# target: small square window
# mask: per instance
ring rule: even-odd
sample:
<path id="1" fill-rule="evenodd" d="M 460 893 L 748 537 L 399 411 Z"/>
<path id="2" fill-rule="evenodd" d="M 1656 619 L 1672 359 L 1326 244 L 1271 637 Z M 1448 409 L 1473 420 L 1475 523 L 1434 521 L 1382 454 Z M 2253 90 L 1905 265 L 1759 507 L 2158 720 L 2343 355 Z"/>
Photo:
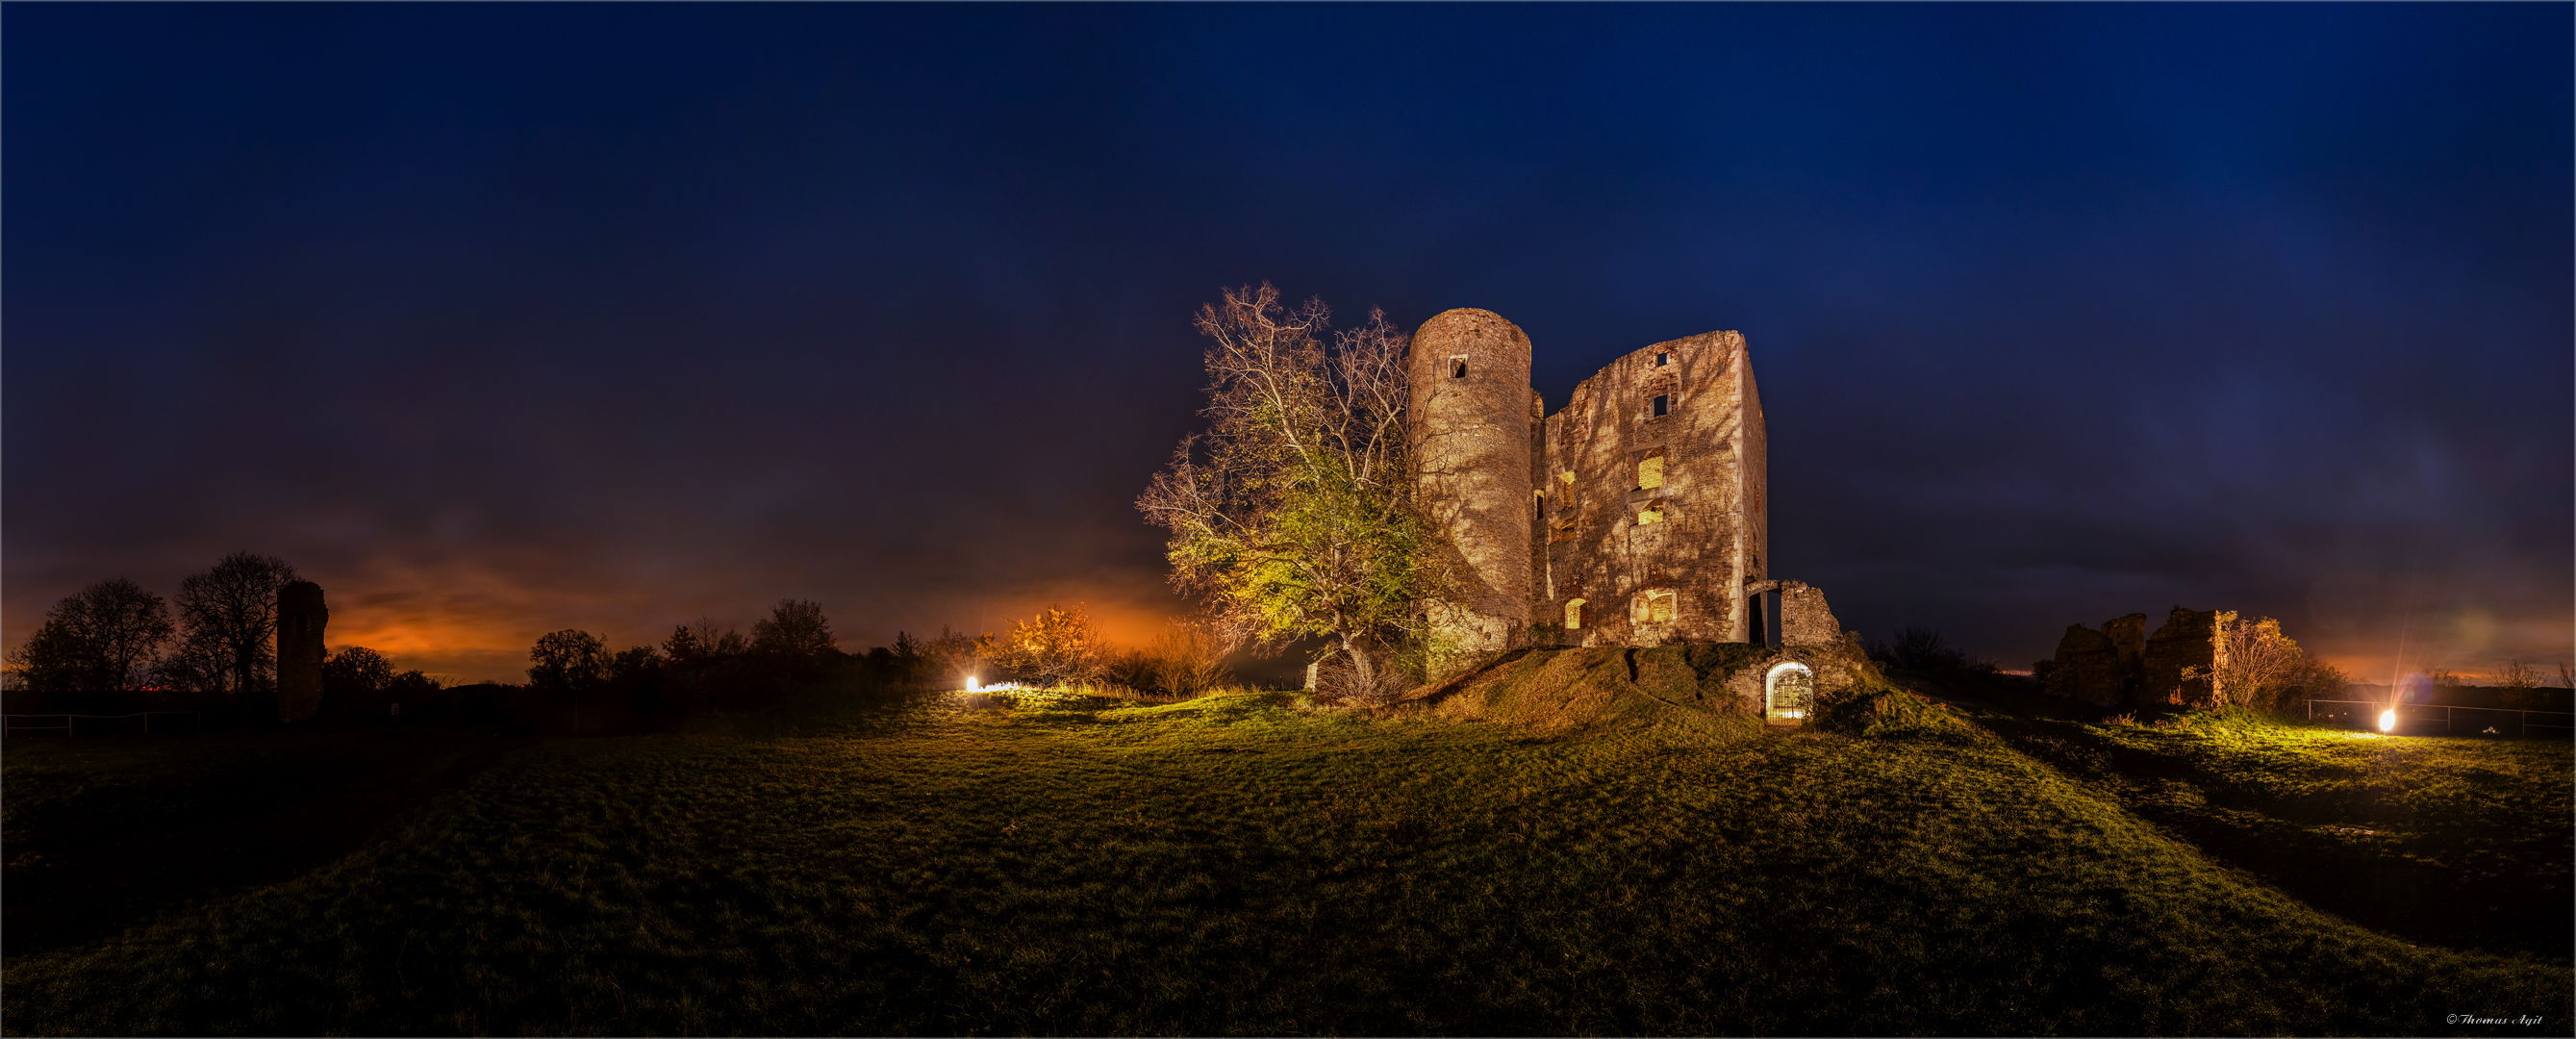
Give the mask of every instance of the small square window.
<path id="1" fill-rule="evenodd" d="M 1669 365 L 1669 353 L 1658 353 L 1655 358 L 1655 367 L 1661 367 Z"/>
<path id="2" fill-rule="evenodd" d="M 1653 416 L 1661 417 L 1670 413 L 1671 395 L 1658 395 L 1653 398 L 1651 407 Z"/>
<path id="3" fill-rule="evenodd" d="M 1467 377 L 1468 367 L 1466 358 L 1462 357 L 1453 358 L 1452 379 L 1463 379 Z"/>

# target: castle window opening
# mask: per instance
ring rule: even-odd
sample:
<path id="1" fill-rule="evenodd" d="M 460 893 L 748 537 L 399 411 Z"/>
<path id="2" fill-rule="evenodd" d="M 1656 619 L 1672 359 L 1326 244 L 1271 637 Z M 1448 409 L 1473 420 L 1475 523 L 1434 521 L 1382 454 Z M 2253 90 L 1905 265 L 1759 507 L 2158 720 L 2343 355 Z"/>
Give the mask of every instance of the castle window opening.
<path id="1" fill-rule="evenodd" d="M 1659 624 L 1672 622 L 1676 614 L 1677 592 L 1670 590 L 1647 591 L 1640 600 L 1637 619 L 1642 622 Z"/>
<path id="2" fill-rule="evenodd" d="M 1548 539 L 1552 542 L 1564 542 L 1576 540 L 1576 524 L 1570 521 L 1554 525 L 1550 530 Z"/>
<path id="3" fill-rule="evenodd" d="M 1661 417 L 1670 413 L 1670 395 L 1657 395 L 1652 399 L 1651 412 L 1654 417 Z"/>
<path id="4" fill-rule="evenodd" d="M 1453 358 L 1452 371 L 1452 379 L 1462 379 L 1467 377 L 1468 371 L 1467 359 L 1463 356 Z"/>
<path id="5" fill-rule="evenodd" d="M 1666 517 L 1663 506 L 1659 503 L 1648 505 L 1638 513 L 1637 526 L 1642 526 L 1660 523 L 1665 521 Z"/>
<path id="6" fill-rule="evenodd" d="M 1785 720 L 1804 720 L 1812 708 L 1814 684 L 1812 672 L 1805 665 L 1787 661 L 1772 668 L 1765 679 L 1765 718 Z"/>
<path id="7" fill-rule="evenodd" d="M 1655 357 L 1655 367 L 1663 367 L 1669 364 L 1669 353 L 1657 353 Z"/>
<path id="8" fill-rule="evenodd" d="M 1564 623 L 1566 628 L 1570 630 L 1580 629 L 1582 625 L 1581 614 L 1583 606 L 1587 600 L 1580 598 L 1576 598 L 1568 601 L 1565 605 L 1564 612 Z"/>
<path id="9" fill-rule="evenodd" d="M 1665 464 L 1664 449 L 1658 448 L 1649 452 L 1637 464 L 1636 489 L 1656 489 L 1664 486 Z"/>

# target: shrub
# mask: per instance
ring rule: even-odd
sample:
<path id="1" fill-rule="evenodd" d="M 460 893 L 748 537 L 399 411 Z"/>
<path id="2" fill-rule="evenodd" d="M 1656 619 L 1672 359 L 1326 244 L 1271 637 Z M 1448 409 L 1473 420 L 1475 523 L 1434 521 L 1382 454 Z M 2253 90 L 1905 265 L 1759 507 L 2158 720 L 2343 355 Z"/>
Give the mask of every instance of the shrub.
<path id="1" fill-rule="evenodd" d="M 2294 711 L 2311 699 L 2333 699 L 2343 694 L 2349 682 L 2339 670 L 2313 657 L 2281 631 L 2280 623 L 2272 618 L 2239 617 L 2225 621 L 2220 634 L 2228 652 L 2215 668 L 2221 706 L 2266 711 Z"/>
<path id="2" fill-rule="evenodd" d="M 1871 658 L 1885 665 L 1916 671 L 1992 674 L 2000 670 L 1994 662 L 1972 658 L 1962 649 L 1948 643 L 1939 630 L 1919 625 L 1909 625 L 1897 633 L 1894 642 L 1883 642 L 1873 639 L 1865 642 L 1865 652 Z"/>
<path id="3" fill-rule="evenodd" d="M 1016 622 L 1009 637 L 1000 648 L 1001 664 L 1020 677 L 1050 686 L 1088 683 L 1100 678 L 1106 652 L 1094 623 L 1083 606 L 1078 605 L 1070 610 L 1051 607 L 1026 622 Z"/>
<path id="4" fill-rule="evenodd" d="M 1201 624 L 1175 623 L 1146 648 L 1105 653 L 1096 678 L 1107 686 L 1140 695 L 1180 699 L 1192 698 L 1235 685 L 1234 679 L 1224 660 L 1232 648 Z"/>

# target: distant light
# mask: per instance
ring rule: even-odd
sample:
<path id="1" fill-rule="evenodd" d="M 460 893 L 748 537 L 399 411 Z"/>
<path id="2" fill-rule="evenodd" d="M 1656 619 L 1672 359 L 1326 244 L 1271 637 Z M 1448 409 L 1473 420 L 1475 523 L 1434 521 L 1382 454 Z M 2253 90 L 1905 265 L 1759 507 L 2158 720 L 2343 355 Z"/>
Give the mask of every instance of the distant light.
<path id="1" fill-rule="evenodd" d="M 2392 708 L 2385 711 L 2379 716 L 2378 725 L 2383 733 L 2392 731 L 2396 722 L 2396 712 Z"/>
<path id="2" fill-rule="evenodd" d="M 978 679 L 971 675 L 966 678 L 965 691 L 970 692 L 975 692 L 979 691 L 979 686 Z"/>

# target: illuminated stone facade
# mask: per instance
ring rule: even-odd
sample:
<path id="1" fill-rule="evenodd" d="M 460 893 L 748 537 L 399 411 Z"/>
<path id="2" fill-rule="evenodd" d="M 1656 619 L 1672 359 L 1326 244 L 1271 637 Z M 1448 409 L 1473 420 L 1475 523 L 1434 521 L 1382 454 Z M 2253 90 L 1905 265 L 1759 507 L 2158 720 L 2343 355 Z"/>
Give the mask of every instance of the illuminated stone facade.
<path id="1" fill-rule="evenodd" d="M 1424 504 L 1449 535 L 1453 594 L 1427 606 L 1439 670 L 1521 646 L 1653 646 L 1680 641 L 1842 646 L 1846 641 L 1816 588 L 1768 579 L 1765 422 L 1743 335 L 1722 330 L 1648 346 L 1618 359 L 1576 387 L 1565 407 L 1550 415 L 1529 383 L 1531 342 L 1520 328 L 1487 310 L 1447 310 L 1424 324 L 1412 339 L 1413 418 Z"/>

